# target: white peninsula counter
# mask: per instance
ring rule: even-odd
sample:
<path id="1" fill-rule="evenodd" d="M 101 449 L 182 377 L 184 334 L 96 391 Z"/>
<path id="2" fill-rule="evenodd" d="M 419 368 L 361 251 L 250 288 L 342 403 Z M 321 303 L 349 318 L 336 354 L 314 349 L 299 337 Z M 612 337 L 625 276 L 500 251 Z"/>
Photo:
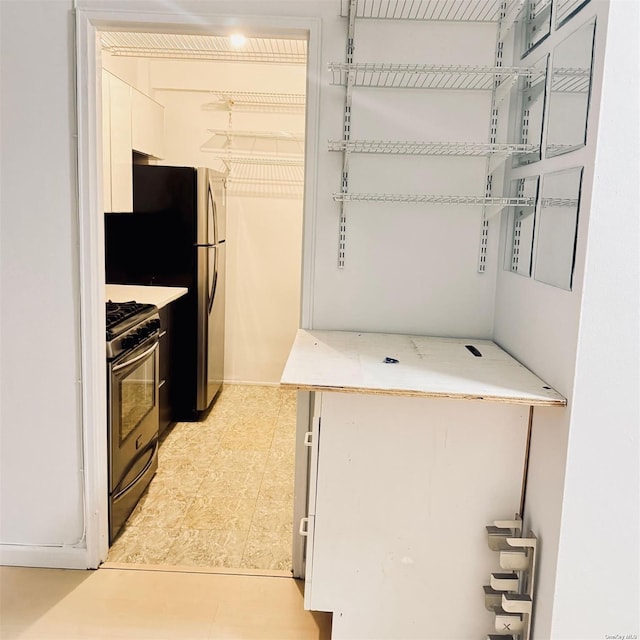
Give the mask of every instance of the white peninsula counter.
<path id="1" fill-rule="evenodd" d="M 309 402 L 308 434 L 298 434 L 311 447 L 306 514 L 301 526 L 306 535 L 305 608 L 333 612 L 332 638 L 448 640 L 468 639 L 494 633 L 494 614 L 485 609 L 483 588 L 491 572 L 500 570 L 486 540 L 485 526 L 498 519 L 511 519 L 521 511 L 526 480 L 526 463 L 533 407 L 555 410 L 567 404 L 563 397 L 491 341 L 353 332 L 299 330 L 281 380 L 282 386 L 299 390 L 303 417 Z"/>
<path id="2" fill-rule="evenodd" d="M 105 299 L 115 302 L 122 302 L 133 301 L 148 304 L 153 304 L 160 309 L 180 298 L 188 293 L 188 289 L 184 287 L 150 286 L 135 285 L 105 284 Z"/>

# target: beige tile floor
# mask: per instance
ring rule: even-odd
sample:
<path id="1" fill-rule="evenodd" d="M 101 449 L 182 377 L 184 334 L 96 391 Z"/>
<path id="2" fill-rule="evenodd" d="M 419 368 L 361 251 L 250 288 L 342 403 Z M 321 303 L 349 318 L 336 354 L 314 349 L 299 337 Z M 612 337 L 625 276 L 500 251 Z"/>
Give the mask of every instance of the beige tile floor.
<path id="1" fill-rule="evenodd" d="M 95 571 L 80 571 L 0 567 L 0 637 L 4 640 L 99 640 L 116 639 L 155 640 L 202 640 L 327 640 L 330 636 L 330 614 L 303 611 L 302 584 L 291 578 L 261 577 L 241 575 L 217 575 L 212 573 L 102 569 Z"/>
<path id="2" fill-rule="evenodd" d="M 282 571 L 291 570 L 292 526 L 296 394 L 278 387 L 239 385 L 225 385 L 207 419 L 197 423 L 177 423 L 162 440 L 159 453 L 159 470 L 123 530 L 110 549 L 107 562 L 119 563 L 237 568 Z"/>

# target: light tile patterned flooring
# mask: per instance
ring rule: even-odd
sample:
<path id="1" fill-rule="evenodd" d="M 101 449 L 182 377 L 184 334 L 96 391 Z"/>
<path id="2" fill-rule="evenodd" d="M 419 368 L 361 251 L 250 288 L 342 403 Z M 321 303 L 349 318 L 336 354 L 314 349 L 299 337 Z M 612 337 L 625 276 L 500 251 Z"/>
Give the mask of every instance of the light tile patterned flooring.
<path id="1" fill-rule="evenodd" d="M 228 384 L 224 386 L 208 417 L 198 423 L 177 423 L 161 441 L 159 453 L 159 470 L 109 552 L 107 562 L 124 563 L 273 570 L 291 570 L 293 490 L 296 405 L 296 393 L 275 387 Z"/>

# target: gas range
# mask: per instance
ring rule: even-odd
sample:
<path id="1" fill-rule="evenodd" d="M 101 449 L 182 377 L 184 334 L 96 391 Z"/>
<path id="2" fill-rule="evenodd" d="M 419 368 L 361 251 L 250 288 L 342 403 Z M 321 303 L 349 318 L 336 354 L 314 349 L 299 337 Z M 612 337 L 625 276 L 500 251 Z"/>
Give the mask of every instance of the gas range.
<path id="1" fill-rule="evenodd" d="M 134 301 L 122 302 L 106 301 L 106 324 L 107 360 L 117 359 L 121 354 L 133 349 L 155 334 L 159 334 L 160 324 L 158 308 L 151 304 L 138 303 Z"/>
<path id="2" fill-rule="evenodd" d="M 159 348 L 160 320 L 157 306 L 133 302 L 113 302 L 109 300 L 106 304 L 107 396 L 107 427 L 109 446 L 109 539 L 112 544 L 158 468 L 159 395 Z"/>

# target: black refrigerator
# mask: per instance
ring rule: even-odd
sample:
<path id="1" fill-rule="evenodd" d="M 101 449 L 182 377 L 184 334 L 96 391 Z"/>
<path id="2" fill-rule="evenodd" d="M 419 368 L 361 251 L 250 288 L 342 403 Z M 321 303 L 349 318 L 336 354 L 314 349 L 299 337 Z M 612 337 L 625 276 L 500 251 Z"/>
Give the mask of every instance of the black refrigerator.
<path id="1" fill-rule="evenodd" d="M 206 168 L 174 167 L 151 165 L 133 165 L 133 213 L 105 213 L 105 252 L 106 282 L 110 284 L 131 284 L 187 287 L 188 293 L 174 303 L 171 334 L 172 356 L 172 401 L 173 419 L 183 421 L 197 420 L 209 410 L 223 382 L 224 366 L 226 196 L 224 175 Z"/>

